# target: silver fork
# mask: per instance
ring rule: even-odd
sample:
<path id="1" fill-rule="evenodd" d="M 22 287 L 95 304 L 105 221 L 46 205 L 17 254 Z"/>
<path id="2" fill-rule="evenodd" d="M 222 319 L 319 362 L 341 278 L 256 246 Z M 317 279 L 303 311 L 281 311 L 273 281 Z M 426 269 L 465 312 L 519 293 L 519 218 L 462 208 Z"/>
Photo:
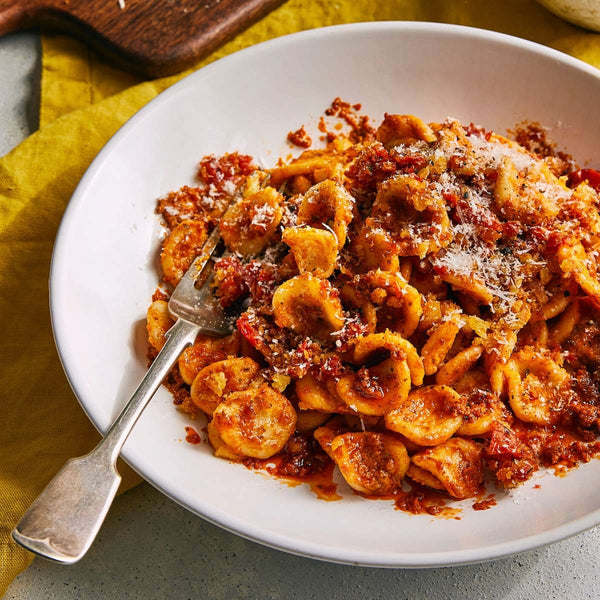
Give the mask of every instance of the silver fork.
<path id="1" fill-rule="evenodd" d="M 88 454 L 68 461 L 40 494 L 13 530 L 12 535 L 15 541 L 27 549 L 43 557 L 66 564 L 75 563 L 84 556 L 98 533 L 122 479 L 116 468 L 116 462 L 124 443 L 140 415 L 183 350 L 193 343 L 199 332 L 222 337 L 233 330 L 233 319 L 226 316 L 210 290 L 212 275 L 212 256 L 220 240 L 217 227 L 208 238 L 202 250 L 173 292 L 168 304 L 170 312 L 177 320 L 166 334 L 166 342 L 123 410 L 114 422 L 101 442 Z"/>

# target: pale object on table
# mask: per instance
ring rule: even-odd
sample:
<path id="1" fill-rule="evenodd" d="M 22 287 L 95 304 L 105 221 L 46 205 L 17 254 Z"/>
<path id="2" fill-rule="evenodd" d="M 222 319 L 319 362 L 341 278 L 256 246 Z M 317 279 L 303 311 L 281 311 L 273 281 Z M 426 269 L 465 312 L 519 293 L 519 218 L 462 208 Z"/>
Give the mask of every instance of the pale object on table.
<path id="1" fill-rule="evenodd" d="M 551 12 L 561 18 L 574 24 L 591 30 L 600 31 L 600 0 L 538 0 L 538 2 Z"/>

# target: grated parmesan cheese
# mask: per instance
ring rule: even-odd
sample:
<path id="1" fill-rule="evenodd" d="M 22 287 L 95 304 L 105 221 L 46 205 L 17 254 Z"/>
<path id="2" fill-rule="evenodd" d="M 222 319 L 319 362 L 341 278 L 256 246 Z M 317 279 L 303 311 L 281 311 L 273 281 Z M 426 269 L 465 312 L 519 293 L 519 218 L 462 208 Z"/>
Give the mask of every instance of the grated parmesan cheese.
<path id="1" fill-rule="evenodd" d="M 487 141 L 483 136 L 473 135 L 467 138 L 471 145 L 474 154 L 481 168 L 495 169 L 499 167 L 505 159 L 509 159 L 519 172 L 529 168 L 534 165 L 535 161 L 525 150 L 520 150 L 510 145 L 501 142 L 497 140 Z"/>
<path id="2" fill-rule="evenodd" d="M 552 201 L 559 202 L 567 200 L 571 198 L 572 194 L 570 190 L 566 189 L 559 185 L 542 181 L 535 184 L 538 192 L 543 194 L 546 198 Z"/>
<path id="3" fill-rule="evenodd" d="M 516 294 L 512 290 L 518 287 L 514 277 L 519 276 L 522 265 L 518 259 L 511 255 L 506 256 L 497 251 L 496 247 L 491 247 L 485 244 L 479 239 L 475 227 L 469 223 L 462 223 L 454 226 L 455 239 L 444 252 L 431 260 L 433 266 L 442 267 L 458 276 L 475 277 L 500 301 L 498 308 L 506 312 L 516 299 Z"/>
<path id="4" fill-rule="evenodd" d="M 237 186 L 232 180 L 228 180 L 223 183 L 222 188 L 225 194 L 232 196 L 234 196 L 237 190 Z"/>
<path id="5" fill-rule="evenodd" d="M 268 227 L 273 219 L 274 213 L 274 209 L 271 205 L 267 204 L 263 204 L 254 208 L 254 212 L 253 217 L 251 222 L 251 226 L 258 227 Z"/>

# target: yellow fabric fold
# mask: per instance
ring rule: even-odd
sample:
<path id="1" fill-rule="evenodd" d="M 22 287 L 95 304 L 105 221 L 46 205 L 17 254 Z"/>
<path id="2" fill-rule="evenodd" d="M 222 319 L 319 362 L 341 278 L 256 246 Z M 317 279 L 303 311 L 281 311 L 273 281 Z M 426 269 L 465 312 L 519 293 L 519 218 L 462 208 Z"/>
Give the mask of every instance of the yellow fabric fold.
<path id="1" fill-rule="evenodd" d="M 328 0 L 290 0 L 281 7 L 199 63 L 189 72 L 234 52 L 263 41 L 290 33 L 318 27 L 362 21 L 403 20 L 427 21 L 458 24 L 502 32 L 547 45 L 600 67 L 600 35 L 569 24 L 556 17 L 532 0 L 388 0 L 384 2 L 375 2 L 368 0 L 342 0 L 335 2 Z M 123 90 L 138 82 L 139 78 L 114 68 L 81 42 L 58 35 L 44 35 L 43 40 L 43 69 L 40 125 L 47 124 L 57 117 Z M 172 82 L 174 78 L 165 78 L 165 86 Z"/>
<path id="2" fill-rule="evenodd" d="M 107 140 L 136 111 L 184 74 L 140 84 L 139 78 L 110 66 L 82 43 L 59 35 L 44 35 L 40 117 L 41 129 L 0 160 L 0 321 L 3 333 L 0 348 L 0 379 L 3 385 L 2 408 L 3 424 L 0 430 L 0 595 L 13 578 L 30 563 L 32 556 L 12 543 L 9 533 L 23 511 L 67 458 L 85 453 L 99 438 L 78 405 L 65 379 L 53 343 L 48 312 L 47 285 L 52 245 L 63 211 L 82 174 Z M 198 67 L 253 44 L 285 34 L 320 26 L 369 20 L 418 20 L 448 22 L 496 30 L 544 43 L 600 67 L 600 36 L 560 21 L 531 0 L 389 0 L 383 3 L 366 0 L 291 0 L 200 63 Z M 138 477 L 122 469 L 125 488 L 134 484 Z"/>
<path id="3" fill-rule="evenodd" d="M 43 73 L 40 103 L 40 127 L 50 123 L 62 116 L 80 108 L 84 108 L 143 81 L 139 76 L 120 70 L 105 62 L 81 41 L 66 36 L 48 32 L 42 38 Z"/>

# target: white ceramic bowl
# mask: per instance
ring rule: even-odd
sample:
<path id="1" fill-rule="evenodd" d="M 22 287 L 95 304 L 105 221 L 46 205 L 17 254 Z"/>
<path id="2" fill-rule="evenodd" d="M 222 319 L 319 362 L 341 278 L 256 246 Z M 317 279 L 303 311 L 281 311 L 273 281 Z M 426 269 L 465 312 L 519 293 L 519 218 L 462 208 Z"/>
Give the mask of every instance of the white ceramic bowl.
<path id="1" fill-rule="evenodd" d="M 191 182 L 197 162 L 204 154 L 237 150 L 263 158 L 271 166 L 280 154 L 287 155 L 286 132 L 316 120 L 335 96 L 362 103 L 366 111 L 379 121 L 385 112 L 413 113 L 431 121 L 451 116 L 502 131 L 527 117 L 551 128 L 551 135 L 582 161 L 600 159 L 600 72 L 570 57 L 529 42 L 481 30 L 436 24 L 395 22 L 349 25 L 305 32 L 258 45 L 206 67 L 167 90 L 132 118 L 106 145 L 83 178 L 66 211 L 55 246 L 51 275 L 51 310 L 56 341 L 67 376 L 86 413 L 101 432 L 106 430 L 143 374 L 146 365 L 145 312 L 159 276 L 156 267 L 160 228 L 154 211 L 156 197 Z M 173 409 L 171 395 L 161 389 L 143 414 L 126 445 L 122 455 L 143 476 L 170 497 L 197 514 L 233 532 L 283 550 L 332 561 L 392 567 L 450 565 L 490 559 L 543 545 L 582 531 L 600 522 L 600 462 L 586 464 L 563 479 L 544 473 L 539 491 L 530 482 L 515 495 L 498 494 L 498 506 L 477 513 L 464 501 L 461 520 L 447 520 L 399 513 L 386 501 L 368 501 L 351 494 L 345 483 L 339 486 L 344 501 L 326 503 L 315 498 L 305 485 L 293 488 L 238 465 L 214 458 L 207 444 L 193 446 L 182 441 L 186 419 Z"/>

